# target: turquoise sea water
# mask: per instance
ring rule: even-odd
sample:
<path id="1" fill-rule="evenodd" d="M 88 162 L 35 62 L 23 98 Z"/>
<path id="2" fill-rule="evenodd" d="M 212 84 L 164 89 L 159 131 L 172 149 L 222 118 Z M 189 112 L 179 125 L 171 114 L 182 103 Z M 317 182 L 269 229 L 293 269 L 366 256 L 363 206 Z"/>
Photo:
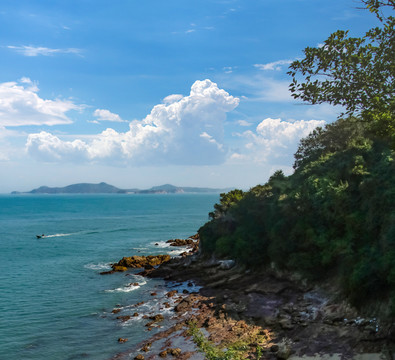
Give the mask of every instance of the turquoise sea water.
<path id="1" fill-rule="evenodd" d="M 130 305 L 144 300 L 146 308 L 156 312 L 157 300 L 150 295 L 152 291 L 167 292 L 164 281 L 145 279 L 132 273 L 127 276 L 123 273 L 101 276 L 99 272 L 109 269 L 109 263 L 117 261 L 124 256 L 173 253 L 174 248 L 166 247 L 165 240 L 176 238 L 185 238 L 196 233 L 197 229 L 207 221 L 207 214 L 218 200 L 218 194 L 171 194 L 165 195 L 0 195 L 0 359 L 108 359 L 150 336 L 144 326 L 145 322 L 139 317 L 123 324 L 111 311 L 117 306 L 122 309 L 121 314 L 136 311 Z M 130 339 L 126 344 L 120 344 L 116 341 L 121 337 Z M 42 239 L 36 239 L 35 234 L 48 235 Z M 137 282 L 139 286 L 128 285 Z"/>

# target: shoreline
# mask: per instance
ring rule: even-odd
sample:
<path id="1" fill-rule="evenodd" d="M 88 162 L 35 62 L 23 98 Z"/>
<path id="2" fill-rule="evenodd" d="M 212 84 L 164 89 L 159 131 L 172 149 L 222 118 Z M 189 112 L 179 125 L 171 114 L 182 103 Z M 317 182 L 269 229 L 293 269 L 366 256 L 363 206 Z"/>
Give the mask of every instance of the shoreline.
<path id="1" fill-rule="evenodd" d="M 160 278 L 176 284 L 195 284 L 201 287 L 198 292 L 189 292 L 179 293 L 170 291 L 162 301 L 167 304 L 171 298 L 173 311 L 169 327 L 160 331 L 145 341 L 132 348 L 117 354 L 110 360 L 136 359 L 140 360 L 170 358 L 198 360 L 208 358 L 198 348 L 197 343 L 208 352 L 217 353 L 216 358 L 239 359 L 237 358 L 262 359 L 354 359 L 365 360 L 392 359 L 395 348 L 395 331 L 391 323 L 386 323 L 375 318 L 363 317 L 345 301 L 339 301 L 339 295 L 329 286 L 317 287 L 291 275 L 270 270 L 253 272 L 239 266 L 232 261 L 221 261 L 213 259 L 206 259 L 199 255 L 195 247 L 193 253 L 184 253 L 183 257 L 172 259 L 156 268 L 146 269 L 138 274 L 152 278 Z M 224 348 L 234 352 L 234 355 L 226 354 Z M 153 321 L 152 326 L 160 326 L 160 322 Z"/>

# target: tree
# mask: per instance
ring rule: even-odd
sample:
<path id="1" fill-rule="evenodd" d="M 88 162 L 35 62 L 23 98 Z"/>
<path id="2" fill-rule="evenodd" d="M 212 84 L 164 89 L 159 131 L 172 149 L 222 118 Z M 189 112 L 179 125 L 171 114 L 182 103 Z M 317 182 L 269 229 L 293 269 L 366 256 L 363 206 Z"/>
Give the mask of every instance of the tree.
<path id="1" fill-rule="evenodd" d="M 242 190 L 236 189 L 226 193 L 221 193 L 220 196 L 220 203 L 214 205 L 215 211 L 209 213 L 209 217 L 213 219 L 215 219 L 225 215 L 230 208 L 240 201 L 243 197 L 244 193 Z"/>
<path id="2" fill-rule="evenodd" d="M 288 74 L 292 76 L 292 82 L 289 87 L 293 97 L 314 104 L 327 103 L 344 106 L 347 115 L 356 114 L 366 115 L 372 112 L 389 113 L 393 115 L 395 91 L 395 18 L 391 16 L 385 17 L 381 10 L 385 7 L 395 10 L 395 0 L 380 1 L 376 0 L 362 0 L 368 9 L 375 14 L 381 22 L 382 26 L 371 29 L 362 38 L 348 37 L 348 31 L 339 30 L 329 36 L 322 46 L 316 48 L 308 47 L 304 50 L 305 59 L 294 61 L 291 65 Z M 298 80 L 300 75 L 304 77 L 302 81 Z"/>
<path id="3" fill-rule="evenodd" d="M 327 124 L 324 128 L 318 127 L 306 137 L 301 139 L 297 151 L 294 155 L 295 159 L 294 168 L 295 169 L 306 163 L 315 161 L 327 154 L 345 150 L 351 147 L 360 146 L 365 144 L 369 141 L 364 136 L 366 126 L 356 118 L 352 117 L 345 119 L 338 119 L 335 123 Z"/>

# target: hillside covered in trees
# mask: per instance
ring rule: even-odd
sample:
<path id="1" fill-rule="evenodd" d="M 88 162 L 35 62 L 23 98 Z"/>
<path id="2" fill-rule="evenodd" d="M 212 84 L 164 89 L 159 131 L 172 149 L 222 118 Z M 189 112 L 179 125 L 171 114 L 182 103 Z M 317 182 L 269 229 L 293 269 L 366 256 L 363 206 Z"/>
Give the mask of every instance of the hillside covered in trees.
<path id="1" fill-rule="evenodd" d="M 245 192 L 237 189 L 221 195 L 220 201 L 210 215 L 211 220 L 199 229 L 202 253 L 236 260 L 251 268 L 270 266 L 297 272 L 312 280 L 336 279 L 345 295 L 356 305 L 378 299 L 389 302 L 392 314 L 395 315 L 395 78 L 395 42 L 394 19 L 395 1 L 363 0 L 364 5 L 380 20 L 380 26 L 369 30 L 363 38 L 350 38 L 347 31 L 338 31 L 330 35 L 321 47 L 304 49 L 305 58 L 291 63 L 289 74 L 292 79 L 290 87 L 293 96 L 311 104 L 326 103 L 343 106 L 343 113 L 336 122 L 315 130 L 301 141 L 295 156 L 294 173 L 287 177 L 280 171 L 275 172 L 265 185 L 258 185 Z"/>

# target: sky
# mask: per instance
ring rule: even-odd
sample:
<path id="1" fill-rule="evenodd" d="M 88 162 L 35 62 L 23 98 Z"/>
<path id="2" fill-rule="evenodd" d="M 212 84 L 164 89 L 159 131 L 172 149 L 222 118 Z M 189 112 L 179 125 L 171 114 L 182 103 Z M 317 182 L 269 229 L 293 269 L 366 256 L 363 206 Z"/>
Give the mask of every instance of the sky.
<path id="1" fill-rule="evenodd" d="M 360 36 L 377 24 L 376 19 L 356 0 L 144 0 L 0 0 L 0 192 L 27 191 L 42 185 L 61 186 L 82 182 L 98 183 L 103 181 L 122 188 L 146 188 L 167 183 L 179 186 L 232 187 L 246 189 L 266 181 L 275 170 L 282 169 L 287 175 L 292 173 L 293 155 L 300 139 L 317 127 L 335 121 L 341 110 L 325 104 L 312 106 L 293 99 L 288 89 L 290 79 L 287 73 L 290 62 L 303 58 L 303 48 L 319 46 L 333 31 L 349 29 L 352 36 Z"/>

